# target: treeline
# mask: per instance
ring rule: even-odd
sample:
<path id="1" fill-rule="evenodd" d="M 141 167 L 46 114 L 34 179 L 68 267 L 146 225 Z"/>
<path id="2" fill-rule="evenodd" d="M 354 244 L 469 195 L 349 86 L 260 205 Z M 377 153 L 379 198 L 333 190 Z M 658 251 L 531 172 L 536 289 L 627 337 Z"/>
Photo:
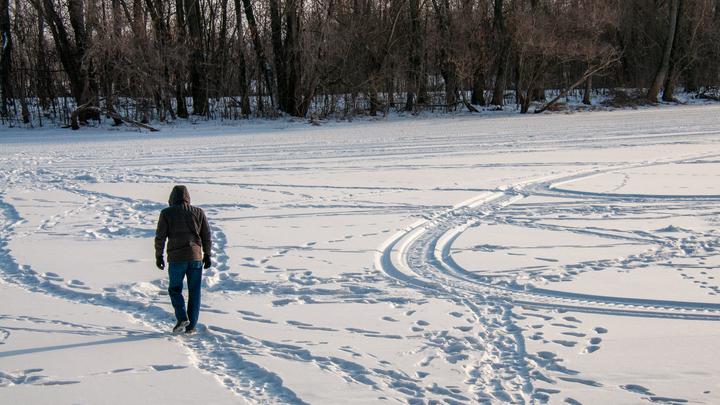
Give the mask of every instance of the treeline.
<path id="1" fill-rule="evenodd" d="M 192 115 L 226 119 L 286 116 L 321 118 L 367 115 L 397 111 L 415 113 L 430 109 L 450 111 L 516 103 L 523 112 L 548 108 L 554 100 L 544 99 L 550 89 L 560 98 L 569 91 L 581 92 L 588 104 L 595 90 L 638 89 L 633 93 L 647 102 L 672 101 L 677 86 L 695 94 L 716 97 L 720 76 L 720 0 L 0 0 L 0 117 L 5 121 L 54 120 L 80 122 L 106 114 L 118 121 L 174 120 Z"/>

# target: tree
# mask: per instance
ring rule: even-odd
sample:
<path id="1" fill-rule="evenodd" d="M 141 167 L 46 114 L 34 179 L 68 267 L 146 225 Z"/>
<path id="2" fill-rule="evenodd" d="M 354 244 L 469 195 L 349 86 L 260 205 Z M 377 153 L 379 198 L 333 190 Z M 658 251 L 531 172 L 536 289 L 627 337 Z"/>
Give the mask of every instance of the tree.
<path id="1" fill-rule="evenodd" d="M 452 16 L 451 18 L 449 0 L 432 0 L 432 2 L 438 22 L 438 28 L 440 41 L 439 48 L 439 67 L 445 83 L 446 111 L 452 111 L 457 101 L 459 90 L 459 86 L 458 67 L 456 61 L 456 56 L 452 50 L 451 44 L 455 40 L 452 29 L 453 25 Z"/>
<path id="2" fill-rule="evenodd" d="M 416 111 L 417 104 L 421 104 L 425 102 L 426 97 L 425 92 L 426 91 L 425 84 L 422 53 L 423 44 L 422 40 L 421 21 L 421 9 L 419 0 L 409 0 L 408 13 L 408 17 L 409 21 L 408 26 L 408 68 L 407 70 L 408 82 L 406 90 L 406 99 L 405 110 L 409 112 Z"/>
<path id="3" fill-rule="evenodd" d="M 208 104 L 207 85 L 206 81 L 207 73 L 204 68 L 205 62 L 205 57 L 203 45 L 203 34 L 202 17 L 199 0 L 185 0 L 184 3 L 186 19 L 189 35 L 188 40 L 188 45 L 191 50 L 189 63 L 190 79 L 190 88 L 193 101 L 193 115 L 204 115 L 208 114 Z"/>
<path id="4" fill-rule="evenodd" d="M 670 0 L 670 5 L 667 37 L 664 44 L 660 65 L 659 65 L 653 81 L 647 93 L 647 97 L 650 102 L 657 103 L 659 93 L 662 88 L 669 70 L 673 48 L 673 44 L 676 43 L 676 32 L 680 0 Z"/>
<path id="5" fill-rule="evenodd" d="M 238 80 L 241 96 L 241 112 L 243 116 L 247 118 L 251 113 L 248 81 L 246 73 L 247 69 L 246 64 L 244 31 L 242 21 L 242 9 L 241 0 L 234 0 L 236 19 L 237 44 Z"/>
<path id="6" fill-rule="evenodd" d="M 9 0 L 0 0 L 0 81 L 0 116 L 4 117 L 8 117 L 8 105 L 11 101 L 12 96 L 11 83 L 12 64 L 11 60 L 13 49 L 9 9 Z"/>
<path id="7" fill-rule="evenodd" d="M 511 39 L 508 34 L 504 6 L 504 0 L 494 0 L 494 7 L 495 45 L 496 43 L 498 57 L 496 59 L 496 79 L 491 104 L 498 106 L 504 106 L 504 99 L 506 83 L 509 51 L 510 43 Z"/>
<path id="8" fill-rule="evenodd" d="M 276 92 L 274 78 L 268 59 L 267 59 L 262 39 L 261 40 L 259 29 L 255 18 L 251 0 L 243 0 L 243 5 L 253 43 L 253 46 L 255 50 L 257 62 L 263 78 L 273 101 L 273 108 Z"/>

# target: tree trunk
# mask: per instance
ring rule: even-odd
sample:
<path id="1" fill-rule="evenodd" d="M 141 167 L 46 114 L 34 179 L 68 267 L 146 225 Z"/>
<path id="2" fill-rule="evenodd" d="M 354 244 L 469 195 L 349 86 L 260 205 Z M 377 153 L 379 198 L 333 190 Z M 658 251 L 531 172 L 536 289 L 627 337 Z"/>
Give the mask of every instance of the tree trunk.
<path id="1" fill-rule="evenodd" d="M 265 53 L 263 44 L 259 34 L 259 32 L 252 7 L 252 0 L 243 0 L 244 9 L 248 23 L 253 42 L 253 44 L 261 73 L 272 99 L 274 104 L 274 88 L 273 75 Z M 261 109 L 261 98 L 259 95 L 258 109 Z"/>
<path id="2" fill-rule="evenodd" d="M 419 93 L 421 72 L 422 68 L 422 59 L 420 55 L 422 40 L 420 29 L 420 0 L 409 0 L 409 62 L 408 81 L 407 98 L 405 107 L 405 111 L 409 112 L 413 112 L 416 107 L 417 96 Z"/>
<path id="3" fill-rule="evenodd" d="M 440 70 L 445 82 L 446 111 L 452 111 L 458 101 L 459 81 L 457 70 L 457 66 L 451 50 L 447 43 L 441 42 L 440 49 Z M 438 18 L 439 30 L 441 37 L 446 38 L 450 38 L 450 30 L 452 23 L 449 8 L 449 4 L 448 0 L 441 0 L 440 4 L 435 0 L 431 0 Z"/>
<path id="4" fill-rule="evenodd" d="M 161 111 L 169 111 L 174 120 L 175 114 L 172 110 L 170 102 L 168 98 L 171 93 L 172 86 L 170 82 L 170 75 L 168 58 L 166 50 L 171 41 L 169 28 L 166 24 L 163 6 L 163 0 L 146 0 L 147 8 L 150 13 L 154 29 L 157 31 L 158 40 L 156 50 L 160 55 L 161 64 L 160 69 L 162 70 L 161 81 L 153 90 L 155 97 L 158 102 Z M 160 120 L 165 120 L 164 113 L 160 116 Z"/>
<path id="5" fill-rule="evenodd" d="M 300 93 L 300 63 L 298 46 L 299 42 L 300 22 L 298 9 L 303 6 L 301 1 L 297 0 L 286 3 L 286 8 L 281 14 L 278 0 L 269 0 L 271 24 L 271 35 L 275 60 L 275 68 L 277 80 L 277 95 L 279 109 L 292 116 L 300 116 L 300 107 L 302 97 Z M 285 15 L 285 28 L 284 33 L 282 15 Z"/>
<path id="6" fill-rule="evenodd" d="M 176 109 L 178 117 L 185 119 L 189 117 L 189 113 L 187 108 L 185 88 L 186 77 L 184 71 L 180 71 L 174 70 L 177 78 L 175 85 Z M 184 4 L 183 0 L 176 0 L 176 29 L 178 33 L 177 43 L 182 44 L 186 41 Z"/>
<path id="7" fill-rule="evenodd" d="M 84 0 L 68 0 L 68 10 L 70 22 L 72 27 L 75 41 L 76 56 L 77 58 L 76 63 L 80 71 L 82 84 L 81 97 L 82 102 L 91 102 L 91 105 L 98 105 L 98 95 L 99 91 L 96 76 L 94 70 L 94 62 L 93 58 L 86 58 L 86 53 L 90 46 L 90 34 L 95 17 L 94 2 L 89 2 L 85 3 Z M 84 123 L 90 118 L 99 120 L 99 115 L 92 111 L 87 111 L 87 113 L 81 114 L 80 119 Z"/>
<path id="8" fill-rule="evenodd" d="M 34 81 L 39 104 L 46 109 L 49 107 L 52 94 L 52 83 L 47 66 L 45 50 L 45 39 L 44 18 L 38 18 L 37 27 L 37 64 L 38 68 L 37 73 L 37 80 Z"/>
<path id="9" fill-rule="evenodd" d="M 559 95 L 539 109 L 534 111 L 536 113 L 541 113 L 547 110 L 559 100 L 567 95 L 571 91 L 575 88 L 580 85 L 593 75 L 606 68 L 618 60 L 616 59 L 609 59 L 604 61 L 598 66 L 590 66 L 584 73 L 582 77 L 568 88 L 559 94 Z"/>
<path id="10" fill-rule="evenodd" d="M 496 80 L 491 105 L 504 106 L 504 94 L 506 85 L 506 81 L 509 49 L 509 40 L 507 37 L 507 30 L 505 22 L 505 18 L 503 12 L 503 0 L 495 0 L 494 5 L 494 21 L 496 29 L 497 43 L 500 48 L 499 55 L 497 61 Z"/>
<path id="11" fill-rule="evenodd" d="M 67 31 L 60 16 L 56 11 L 52 0 L 43 0 L 38 11 L 42 16 L 49 27 L 55 43 L 61 63 L 70 82 L 70 89 L 77 105 L 82 105 L 86 103 L 83 98 L 85 85 L 85 78 L 81 67 L 83 55 L 79 51 L 70 41 Z"/>
<path id="12" fill-rule="evenodd" d="M 30 123 L 30 113 L 27 101 L 27 97 L 25 85 L 27 83 L 26 76 L 26 72 L 28 71 L 25 66 L 23 58 L 20 58 L 21 64 L 20 62 L 19 71 L 20 80 L 17 89 L 17 96 L 19 100 L 21 106 L 21 110 L 22 122 L 26 124 Z"/>
<path id="13" fill-rule="evenodd" d="M 589 75 L 585 83 L 585 88 L 584 92 L 583 103 L 586 105 L 591 105 L 592 103 L 591 99 L 592 85 L 592 75 Z"/>
<path id="14" fill-rule="evenodd" d="M 272 48 L 274 56 L 275 73 L 276 77 L 277 103 L 280 110 L 289 114 L 288 99 L 289 98 L 287 86 L 286 67 L 287 60 L 282 39 L 282 20 L 278 0 L 269 0 L 271 36 Z M 291 35 L 289 32 L 287 35 Z"/>
<path id="15" fill-rule="evenodd" d="M 674 96 L 678 61 L 680 59 L 678 55 L 680 31 L 680 24 L 682 16 L 683 5 L 683 0 L 678 0 L 678 12 L 675 31 L 672 44 L 671 56 L 669 60 L 668 72 L 665 83 L 662 100 L 666 102 L 675 102 L 676 100 Z"/>
<path id="16" fill-rule="evenodd" d="M 202 19 L 199 0 L 185 0 L 185 11 L 189 37 L 189 48 L 191 49 L 189 66 L 190 76 L 191 95 L 193 99 L 193 115 L 206 115 L 208 112 L 208 101 L 206 77 L 206 73 L 204 68 L 205 60 L 203 45 L 203 28 L 201 24 Z"/>
<path id="17" fill-rule="evenodd" d="M 665 43 L 660 65 L 647 95 L 648 100 L 653 103 L 657 103 L 659 93 L 663 85 L 669 69 L 670 62 L 677 25 L 677 21 L 679 4 L 679 0 L 670 0 L 670 7 L 669 28 L 667 38 Z"/>
<path id="18" fill-rule="evenodd" d="M 237 30 L 238 36 L 238 47 L 237 51 L 238 55 L 238 67 L 239 75 L 238 79 L 240 88 L 241 98 L 241 114 L 247 119 L 251 113 L 251 110 L 249 98 L 249 88 L 247 78 L 245 52 L 244 45 L 245 47 L 244 33 L 242 21 L 242 11 L 241 0 L 234 0 L 235 5 Z"/>
<path id="19" fill-rule="evenodd" d="M 227 87 L 229 85 L 225 79 L 226 75 L 226 67 L 228 50 L 227 47 L 227 18 L 228 8 L 227 6 L 228 0 L 221 0 L 221 20 L 220 29 L 218 35 L 218 43 L 215 54 L 216 54 L 214 66 L 217 71 L 215 76 L 216 80 L 215 88 L 216 92 L 216 97 L 223 97 L 229 94 Z"/>
<path id="20" fill-rule="evenodd" d="M 11 28 L 9 10 L 9 0 L 0 0 L 0 36 L 1 34 L 0 43 L 1 48 L 0 53 L 0 116 L 5 117 L 9 116 L 8 104 L 12 102 L 11 78 L 12 62 L 11 64 L 12 46 Z"/>
<path id="21" fill-rule="evenodd" d="M 34 4 L 50 28 L 61 63 L 70 82 L 70 89 L 77 105 L 84 105 L 88 103 L 97 104 L 98 89 L 94 76 L 92 59 L 85 60 L 85 55 L 89 42 L 89 31 L 86 25 L 86 20 L 88 25 L 95 19 L 93 13 L 85 14 L 82 0 L 68 0 L 68 13 L 75 40 L 73 44 L 64 25 L 63 20 L 57 12 L 52 0 L 43 0 Z M 89 118 L 99 120 L 99 115 L 96 110 L 84 109 L 78 118 L 82 122 L 86 122 Z M 73 125 L 73 129 L 78 129 L 78 125 Z"/>
<path id="22" fill-rule="evenodd" d="M 475 73 L 473 80 L 473 89 L 471 97 L 471 103 L 475 105 L 479 105 L 484 106 L 486 103 L 484 92 L 485 94 L 485 76 L 481 68 L 478 68 Z"/>

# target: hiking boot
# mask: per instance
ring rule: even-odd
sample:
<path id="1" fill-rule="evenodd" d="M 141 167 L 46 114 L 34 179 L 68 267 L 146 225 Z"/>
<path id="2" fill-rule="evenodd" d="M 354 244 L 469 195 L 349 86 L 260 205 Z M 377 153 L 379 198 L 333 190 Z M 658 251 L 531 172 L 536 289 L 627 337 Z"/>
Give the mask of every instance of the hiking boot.
<path id="1" fill-rule="evenodd" d="M 196 328 L 192 328 L 192 329 L 188 327 L 185 330 L 185 334 L 190 335 L 195 333 L 196 332 Z"/>
<path id="2" fill-rule="evenodd" d="M 185 318 L 179 319 L 177 323 L 173 329 L 173 333 L 178 333 L 182 332 L 183 328 L 187 327 L 190 323 L 190 322 L 187 317 L 183 317 Z"/>

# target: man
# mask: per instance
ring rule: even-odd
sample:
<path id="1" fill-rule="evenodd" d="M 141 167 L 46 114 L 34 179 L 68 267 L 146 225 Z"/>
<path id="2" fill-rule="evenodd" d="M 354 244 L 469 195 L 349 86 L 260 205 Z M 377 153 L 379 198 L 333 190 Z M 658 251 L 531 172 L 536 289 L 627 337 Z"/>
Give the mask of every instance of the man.
<path id="1" fill-rule="evenodd" d="M 168 291 L 175 313 L 177 323 L 173 329 L 173 333 L 180 333 L 185 327 L 185 334 L 194 334 L 198 319 L 200 306 L 200 297 L 203 265 L 206 270 L 211 266 L 211 232 L 204 212 L 200 209 L 191 205 L 189 192 L 185 186 L 178 185 L 173 188 L 169 198 L 169 207 L 161 211 L 157 227 L 155 241 L 156 265 L 162 271 L 165 267 L 163 252 L 167 238 L 167 255 L 169 279 L 169 286 Z M 188 294 L 187 311 L 182 293 L 183 280 L 187 276 Z"/>

